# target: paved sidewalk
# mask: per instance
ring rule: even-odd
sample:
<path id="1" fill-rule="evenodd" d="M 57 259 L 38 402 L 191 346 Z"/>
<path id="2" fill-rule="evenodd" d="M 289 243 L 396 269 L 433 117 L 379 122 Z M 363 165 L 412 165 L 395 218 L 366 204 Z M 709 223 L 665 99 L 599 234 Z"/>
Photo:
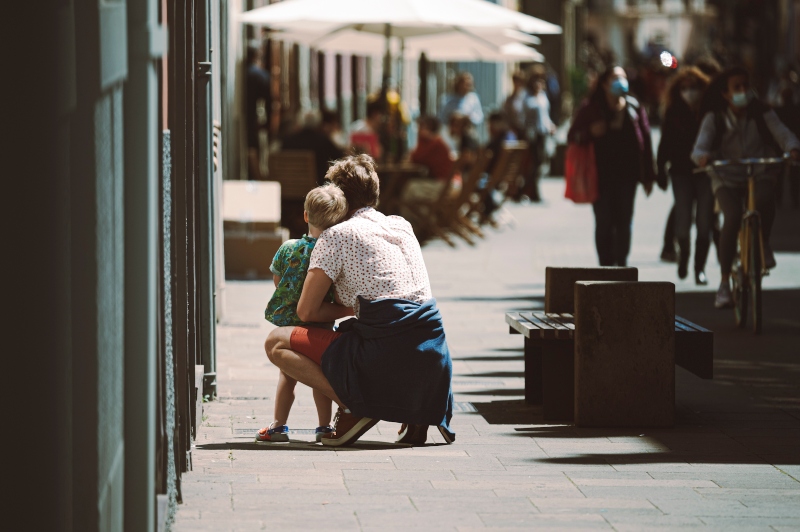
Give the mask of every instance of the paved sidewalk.
<path id="1" fill-rule="evenodd" d="M 264 356 L 263 343 L 272 326 L 263 320 L 263 308 L 272 291 L 271 282 L 228 282 L 225 319 L 218 329 L 218 400 L 205 405 L 202 425 L 193 455 L 193 471 L 183 475 L 183 498 L 172 529 L 180 531 L 227 530 L 376 530 L 397 529 L 446 530 L 555 528 L 637 530 L 656 528 L 709 527 L 713 529 L 800 530 L 800 289 L 800 253 L 778 253 L 779 268 L 765 282 L 765 335 L 760 339 L 732 328 L 732 315 L 711 310 L 713 290 L 697 291 L 691 283 L 675 281 L 674 267 L 657 262 L 662 232 L 671 199 L 661 191 L 638 199 L 631 264 L 639 267 L 642 280 L 669 280 L 677 283 L 679 312 L 716 330 L 716 380 L 704 382 L 681 369 L 676 370 L 678 425 L 668 430 L 602 430 L 543 424 L 540 409 L 523 404 L 522 337 L 509 335 L 502 316 L 505 311 L 541 308 L 545 265 L 595 265 L 591 209 L 565 203 L 561 181 L 545 181 L 543 190 L 547 205 L 513 205 L 507 210 L 514 224 L 494 232 L 473 248 L 461 244 L 456 251 L 436 242 L 424 249 L 433 289 L 443 314 L 454 366 L 456 444 L 446 447 L 436 431 L 430 430 L 428 446 L 412 448 L 393 444 L 398 424 L 381 422 L 353 447 L 335 451 L 311 443 L 317 422 L 310 391 L 300 384 L 289 424 L 294 430 L 289 444 L 253 444 L 254 431 L 270 422 L 277 372 Z M 710 263 L 708 272 L 713 286 L 719 280 Z"/>

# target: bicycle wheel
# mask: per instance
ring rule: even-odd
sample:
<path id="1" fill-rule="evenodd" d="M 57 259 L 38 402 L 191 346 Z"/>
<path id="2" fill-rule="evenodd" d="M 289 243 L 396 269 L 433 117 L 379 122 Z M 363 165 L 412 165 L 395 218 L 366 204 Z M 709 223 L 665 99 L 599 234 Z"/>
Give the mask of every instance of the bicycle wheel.
<path id="1" fill-rule="evenodd" d="M 748 264 L 749 274 L 748 278 L 749 284 L 749 292 L 751 307 L 751 312 L 753 323 L 753 333 L 760 334 L 762 330 L 762 281 L 761 246 L 761 240 L 760 221 L 756 218 L 751 218 L 749 230 L 748 244 L 749 250 Z"/>
<path id="2" fill-rule="evenodd" d="M 749 292 L 748 287 L 747 276 L 744 272 L 739 257 L 737 257 L 732 268 L 732 291 L 734 302 L 734 310 L 736 326 L 740 328 L 745 328 L 747 321 L 747 316 Z"/>

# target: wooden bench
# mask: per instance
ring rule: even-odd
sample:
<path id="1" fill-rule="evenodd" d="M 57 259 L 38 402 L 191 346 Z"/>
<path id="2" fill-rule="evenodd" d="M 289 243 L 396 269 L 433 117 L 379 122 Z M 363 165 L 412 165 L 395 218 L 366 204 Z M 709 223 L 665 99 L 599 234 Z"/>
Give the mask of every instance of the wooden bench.
<path id="1" fill-rule="evenodd" d="M 574 395 L 575 385 L 574 336 L 575 330 L 573 313 L 511 312 L 504 316 L 512 334 L 522 334 L 524 338 L 525 390 L 525 401 L 531 404 L 542 404 L 544 419 L 549 420 L 572 420 L 574 415 Z M 676 315 L 675 320 L 675 364 L 704 379 L 713 379 L 713 332 Z"/>

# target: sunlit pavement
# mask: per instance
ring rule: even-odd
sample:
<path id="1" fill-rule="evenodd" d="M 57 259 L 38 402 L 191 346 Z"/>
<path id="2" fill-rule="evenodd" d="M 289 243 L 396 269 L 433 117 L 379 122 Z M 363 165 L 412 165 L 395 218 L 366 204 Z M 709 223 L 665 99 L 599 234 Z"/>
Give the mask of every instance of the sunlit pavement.
<path id="1" fill-rule="evenodd" d="M 263 309 L 272 291 L 271 282 L 229 282 L 225 294 L 226 315 L 218 330 L 218 400 L 205 405 L 203 422 L 193 454 L 193 471 L 183 476 L 183 498 L 173 530 L 346 529 L 528 529 L 532 527 L 641 529 L 697 527 L 784 530 L 800 528 L 800 245 L 798 212 L 780 211 L 775 236 L 779 266 L 765 282 L 765 333 L 760 338 L 734 328 L 732 312 L 713 310 L 713 291 L 720 278 L 716 260 L 708 261 L 709 287 L 699 291 L 692 280 L 678 282 L 674 266 L 657 261 L 672 195 L 659 191 L 637 198 L 631 265 L 640 268 L 640 279 L 676 282 L 678 313 L 715 331 L 715 380 L 705 381 L 677 368 L 677 426 L 666 430 L 602 430 L 543 424 L 540 409 L 523 405 L 522 338 L 509 335 L 502 314 L 510 310 L 541 308 L 546 265 L 595 265 L 592 209 L 563 201 L 563 182 L 550 179 L 543 184 L 544 205 L 508 205 L 504 218 L 506 225 L 472 247 L 460 243 L 456 249 L 435 241 L 424 250 L 433 290 L 442 311 L 454 363 L 457 443 L 446 447 L 437 433 L 429 432 L 429 446 L 413 448 L 392 445 L 398 424 L 381 422 L 350 449 L 333 451 L 312 443 L 316 418 L 309 390 L 299 385 L 290 423 L 291 444 L 253 444 L 254 431 L 270 422 L 277 372 L 265 358 L 262 343 L 272 327 L 263 320 Z"/>

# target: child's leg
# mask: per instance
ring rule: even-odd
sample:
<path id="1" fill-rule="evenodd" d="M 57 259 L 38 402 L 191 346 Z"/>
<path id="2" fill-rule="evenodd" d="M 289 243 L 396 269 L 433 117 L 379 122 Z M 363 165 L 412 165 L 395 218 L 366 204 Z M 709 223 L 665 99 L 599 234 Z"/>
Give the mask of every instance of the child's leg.
<path id="1" fill-rule="evenodd" d="M 294 391 L 297 381 L 280 372 L 275 399 L 274 414 L 274 426 L 285 425 L 295 397 Z"/>
<path id="2" fill-rule="evenodd" d="M 316 390 L 313 390 L 313 396 L 317 411 L 318 412 L 319 426 L 325 426 L 330 425 L 332 413 L 332 400 L 324 394 Z"/>

